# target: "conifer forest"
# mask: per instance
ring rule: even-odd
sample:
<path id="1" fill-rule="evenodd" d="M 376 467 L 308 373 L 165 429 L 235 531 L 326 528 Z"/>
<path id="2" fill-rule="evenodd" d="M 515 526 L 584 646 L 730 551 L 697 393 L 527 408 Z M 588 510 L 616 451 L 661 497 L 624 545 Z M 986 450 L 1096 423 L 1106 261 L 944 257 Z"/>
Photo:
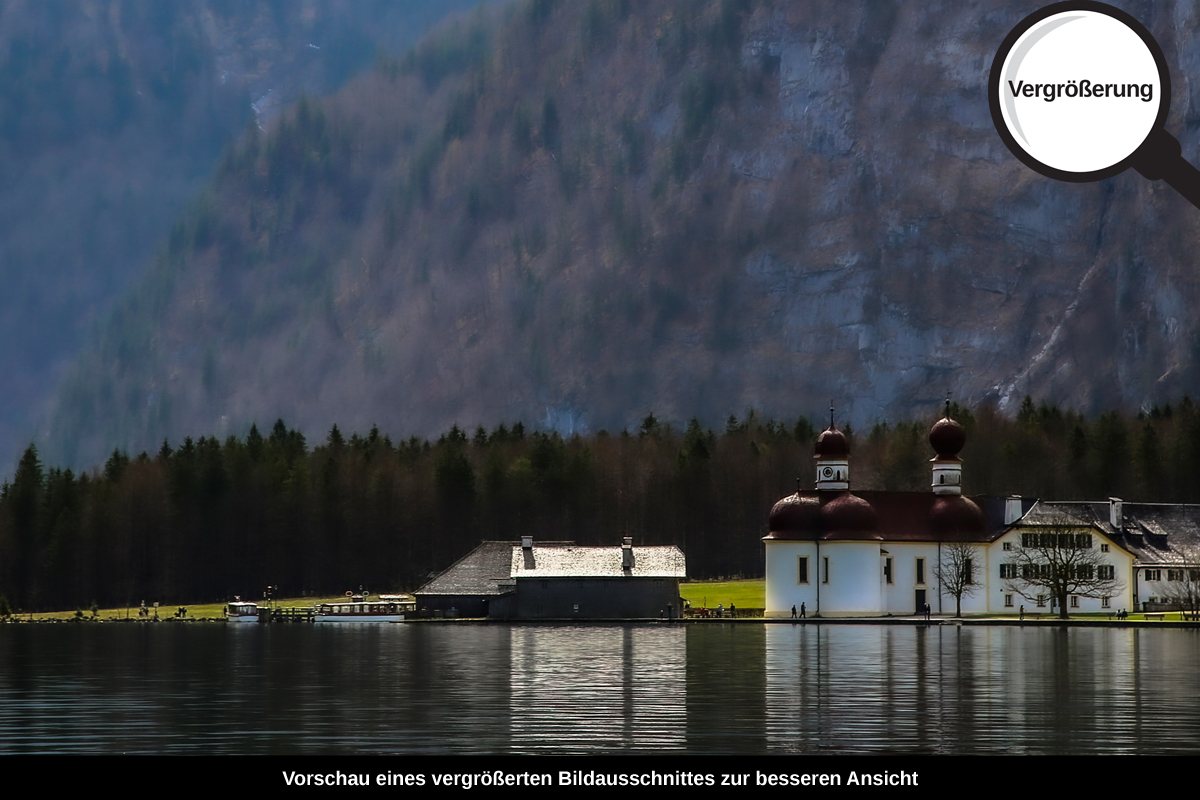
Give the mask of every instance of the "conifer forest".
<path id="1" fill-rule="evenodd" d="M 280 419 L 265 434 L 255 426 L 246 435 L 165 441 L 155 453 L 114 451 L 102 468 L 80 474 L 43 463 L 33 445 L 27 449 L 12 480 L 0 487 L 0 592 L 12 608 L 30 611 L 158 602 L 173 604 L 258 596 L 269 583 L 285 596 L 338 593 L 363 586 L 372 591 L 413 590 L 485 540 L 522 537 L 611 545 L 630 535 L 636 544 L 677 544 L 687 554 L 689 577 L 760 576 L 768 510 L 779 497 L 812 485 L 812 443 L 827 420 L 772 421 L 749 412 L 714 431 L 694 420 L 679 429 L 648 413 L 637 429 L 566 438 L 513 423 L 469 430 L 455 426 L 434 441 L 413 437 L 395 440 L 377 428 L 345 434 L 335 425 L 321 442 L 310 442 Z M 1132 415 L 1111 411 L 1092 418 L 1028 397 L 1014 419 L 985 406 L 971 409 L 953 405 L 950 414 L 965 425 L 964 488 L 968 494 L 1019 494 L 1062 500 L 1118 496 L 1142 502 L 1199 502 L 1200 489 L 1200 408 L 1187 398 Z M 859 427 L 838 422 L 852 440 L 851 488 L 927 491 L 931 450 L 926 437 L 936 414 L 924 419 Z"/>

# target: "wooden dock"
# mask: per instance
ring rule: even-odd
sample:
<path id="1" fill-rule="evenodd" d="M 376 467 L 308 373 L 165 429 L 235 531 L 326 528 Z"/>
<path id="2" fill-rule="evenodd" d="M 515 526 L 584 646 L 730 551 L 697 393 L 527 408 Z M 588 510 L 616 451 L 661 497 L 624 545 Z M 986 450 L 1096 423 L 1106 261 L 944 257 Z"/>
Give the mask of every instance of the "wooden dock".
<path id="1" fill-rule="evenodd" d="M 291 622 L 310 623 L 315 621 L 315 607 L 279 607 L 271 609 L 260 609 L 260 617 L 262 621 L 274 623 L 281 622 Z"/>

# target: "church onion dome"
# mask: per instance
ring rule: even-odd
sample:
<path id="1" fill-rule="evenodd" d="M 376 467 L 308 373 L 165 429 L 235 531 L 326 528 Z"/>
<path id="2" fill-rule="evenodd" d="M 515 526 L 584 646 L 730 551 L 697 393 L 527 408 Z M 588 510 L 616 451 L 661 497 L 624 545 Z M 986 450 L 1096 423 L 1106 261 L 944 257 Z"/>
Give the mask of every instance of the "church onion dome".
<path id="1" fill-rule="evenodd" d="M 829 459 L 847 459 L 849 455 L 849 445 L 845 434 L 831 425 L 830 428 L 821 433 L 816 441 L 815 450 L 815 457 Z"/>
<path id="2" fill-rule="evenodd" d="M 769 533 L 766 539 L 781 540 L 805 540 L 814 541 L 819 537 L 822 523 L 821 507 L 815 499 L 801 497 L 798 493 L 782 499 L 775 504 L 769 515 Z"/>
<path id="3" fill-rule="evenodd" d="M 930 513 L 930 532 L 940 542 L 955 542 L 978 541 L 986 534 L 986 526 L 984 516 L 980 508 L 973 502 L 965 497 L 953 495 L 937 496 Z"/>
<path id="4" fill-rule="evenodd" d="M 846 491 L 829 498 L 821 507 L 822 529 L 822 540 L 833 540 L 881 541 L 882 537 L 879 532 L 878 518 L 875 509 L 865 500 Z"/>
<path id="5" fill-rule="evenodd" d="M 937 460 L 958 460 L 958 454 L 966 444 L 966 436 L 965 431 L 961 425 L 947 416 L 935 423 L 929 435 L 929 443 L 937 454 Z"/>

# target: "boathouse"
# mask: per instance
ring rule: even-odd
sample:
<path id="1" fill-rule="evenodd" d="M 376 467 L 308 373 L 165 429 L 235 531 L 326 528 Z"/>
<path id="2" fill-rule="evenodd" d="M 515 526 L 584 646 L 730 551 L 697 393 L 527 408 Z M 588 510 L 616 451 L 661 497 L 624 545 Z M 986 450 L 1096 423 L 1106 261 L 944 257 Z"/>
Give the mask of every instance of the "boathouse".
<path id="1" fill-rule="evenodd" d="M 518 542 L 485 542 L 416 592 L 418 608 L 449 610 L 454 607 L 460 616 L 484 616 L 494 619 L 625 619 L 674 618 L 680 615 L 679 581 L 686 576 L 685 554 L 676 546 L 634 546 L 627 536 L 621 546 L 581 546 L 571 542 L 538 542 L 527 536 Z"/>

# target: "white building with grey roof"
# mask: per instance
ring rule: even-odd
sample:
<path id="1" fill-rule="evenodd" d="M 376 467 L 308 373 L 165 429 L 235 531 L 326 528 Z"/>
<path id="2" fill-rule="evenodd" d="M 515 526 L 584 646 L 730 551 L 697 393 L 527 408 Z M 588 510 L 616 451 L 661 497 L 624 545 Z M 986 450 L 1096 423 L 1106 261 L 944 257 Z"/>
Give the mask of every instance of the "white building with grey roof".
<path id="1" fill-rule="evenodd" d="M 677 546 L 634 546 L 628 536 L 621 546 L 581 546 L 571 542 L 534 542 L 529 536 L 518 542 L 485 542 L 416 592 L 418 608 L 433 610 L 455 609 L 461 616 L 484 616 L 494 619 L 628 619 L 679 618 L 680 612 L 679 581 L 686 577 L 686 558 Z"/>

